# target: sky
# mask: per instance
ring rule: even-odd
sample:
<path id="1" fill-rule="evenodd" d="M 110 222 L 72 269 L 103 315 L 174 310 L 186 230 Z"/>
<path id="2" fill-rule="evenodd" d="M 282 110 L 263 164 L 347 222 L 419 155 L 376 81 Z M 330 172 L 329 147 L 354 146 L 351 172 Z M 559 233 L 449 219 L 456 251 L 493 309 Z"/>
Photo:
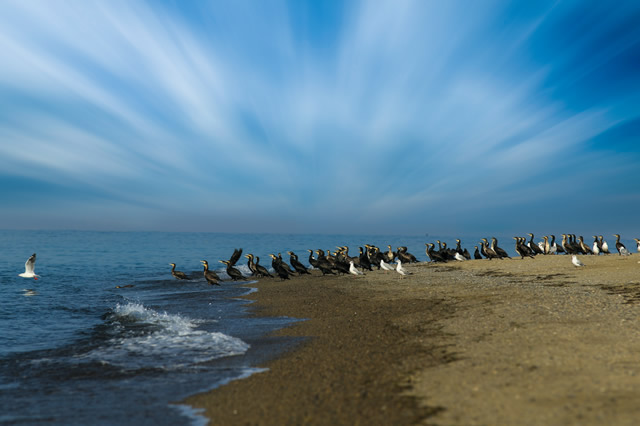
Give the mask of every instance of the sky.
<path id="1" fill-rule="evenodd" d="M 179 1 L 3 0 L 0 6 L 0 229 L 75 229 L 79 230 L 415 234 L 613 232 L 640 235 L 640 3 L 636 1 L 390 1 Z"/>

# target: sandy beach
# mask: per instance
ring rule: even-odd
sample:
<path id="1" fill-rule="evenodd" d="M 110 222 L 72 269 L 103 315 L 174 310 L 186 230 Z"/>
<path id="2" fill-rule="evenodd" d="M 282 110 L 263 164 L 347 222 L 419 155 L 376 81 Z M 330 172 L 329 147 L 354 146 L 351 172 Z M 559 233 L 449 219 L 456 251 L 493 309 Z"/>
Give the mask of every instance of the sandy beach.
<path id="1" fill-rule="evenodd" d="M 265 279 L 251 285 L 260 291 L 247 295 L 257 316 L 287 316 L 307 319 L 276 333 L 307 338 L 282 356 L 262 366 L 269 370 L 186 400 L 188 404 L 203 409 L 213 425 L 246 424 L 283 425 L 311 424 L 376 425 L 503 425 L 636 424 L 640 415 L 640 307 L 640 255 L 625 256 L 581 256 L 587 267 L 575 269 L 569 256 L 539 256 L 534 259 L 477 260 L 443 264 L 419 263 L 405 266 L 413 274 L 404 278 L 394 272 L 372 271 L 363 276 L 321 277 L 317 270 L 312 277 L 296 277 L 287 281 Z"/>

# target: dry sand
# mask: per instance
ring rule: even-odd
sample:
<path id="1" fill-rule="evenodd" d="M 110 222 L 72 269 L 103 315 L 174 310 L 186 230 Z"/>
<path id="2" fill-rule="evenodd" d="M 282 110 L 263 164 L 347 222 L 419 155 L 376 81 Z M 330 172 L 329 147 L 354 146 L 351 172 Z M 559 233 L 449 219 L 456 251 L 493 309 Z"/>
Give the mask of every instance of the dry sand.
<path id="1" fill-rule="evenodd" d="M 479 260 L 442 264 L 405 265 L 413 274 L 402 279 L 397 273 L 371 272 L 362 277 L 295 277 L 289 281 L 263 280 L 253 285 L 260 290 L 247 297 L 256 300 L 255 315 L 283 315 L 307 319 L 277 333 L 288 336 L 310 336 L 302 344 L 265 366 L 269 370 L 186 400 L 187 404 L 203 408 L 214 425 L 253 424 L 276 425 L 320 424 L 367 425 L 431 424 L 436 425 L 498 425 L 639 424 L 640 415 L 640 256 L 582 256 L 586 268 L 574 268 L 569 256 L 539 256 L 534 259 Z"/>

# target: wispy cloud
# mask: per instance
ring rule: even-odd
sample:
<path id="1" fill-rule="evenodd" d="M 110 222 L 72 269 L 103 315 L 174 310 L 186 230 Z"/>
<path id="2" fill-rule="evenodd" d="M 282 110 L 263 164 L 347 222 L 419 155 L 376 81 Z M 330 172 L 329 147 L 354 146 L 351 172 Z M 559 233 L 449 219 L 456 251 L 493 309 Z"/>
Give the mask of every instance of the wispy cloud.
<path id="1" fill-rule="evenodd" d="M 170 226 L 181 229 L 235 230 L 251 222 L 256 230 L 355 230 L 362 233 L 378 224 L 400 221 L 399 231 L 408 232 L 424 220 L 467 223 L 473 212 L 505 211 L 505 216 L 536 220 L 528 206 L 555 203 L 564 196 L 574 200 L 591 195 L 589 188 L 605 179 L 629 192 L 640 189 L 599 164 L 615 164 L 626 172 L 639 162 L 638 155 L 621 159 L 612 151 L 594 156 L 588 142 L 610 129 L 638 117 L 638 87 L 626 58 L 637 52 L 640 33 L 627 17 L 639 13 L 635 5 L 619 5 L 597 20 L 580 5 L 547 3 L 519 7 L 503 2 L 361 2 L 332 5 L 331 13 L 314 14 L 313 3 L 293 2 L 163 5 L 138 2 L 3 2 L 0 8 L 0 48 L 5 56 L 0 78 L 0 162 L 5 179 L 33 179 L 67 188 L 56 199 L 57 217 L 39 216 L 39 227 L 69 226 L 59 217 L 84 217 L 86 212 L 109 211 L 111 220 L 95 219 L 95 227 L 118 228 L 116 218 L 145 227 Z M 567 19 L 588 32 L 567 36 Z M 637 199 L 627 197 L 629 208 L 638 208 Z M 7 212 L 25 208 L 8 203 Z M 503 226 L 522 226 L 515 219 Z"/>

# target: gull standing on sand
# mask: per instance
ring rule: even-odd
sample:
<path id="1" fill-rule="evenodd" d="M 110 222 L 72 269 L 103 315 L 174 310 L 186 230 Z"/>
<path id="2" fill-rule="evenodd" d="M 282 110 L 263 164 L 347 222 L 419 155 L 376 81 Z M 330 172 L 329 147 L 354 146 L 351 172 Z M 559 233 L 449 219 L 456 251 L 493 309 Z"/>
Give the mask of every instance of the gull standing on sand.
<path id="1" fill-rule="evenodd" d="M 364 275 L 364 273 L 358 270 L 355 266 L 353 261 L 348 262 L 350 263 L 349 272 L 355 276 L 362 275 Z"/>
<path id="2" fill-rule="evenodd" d="M 39 276 L 34 273 L 35 264 L 36 258 L 36 253 L 33 253 L 25 263 L 25 272 L 18 275 L 21 277 L 30 278 L 34 278 L 34 280 L 37 280 Z"/>
<path id="3" fill-rule="evenodd" d="M 393 271 L 391 270 L 395 269 L 386 262 L 382 259 L 380 259 L 380 265 L 383 270 L 388 271 Z"/>
<path id="4" fill-rule="evenodd" d="M 583 262 L 582 261 L 578 259 L 576 255 L 572 255 L 572 263 L 577 267 L 583 267 L 585 266 Z"/>
<path id="5" fill-rule="evenodd" d="M 456 252 L 454 255 L 455 260 L 460 261 L 464 261 L 467 259 L 464 256 L 459 253 Z"/>
<path id="6" fill-rule="evenodd" d="M 398 258 L 397 263 L 396 271 L 403 276 L 410 275 L 410 271 L 409 273 L 402 265 L 402 263 L 400 259 L 399 260 Z"/>

